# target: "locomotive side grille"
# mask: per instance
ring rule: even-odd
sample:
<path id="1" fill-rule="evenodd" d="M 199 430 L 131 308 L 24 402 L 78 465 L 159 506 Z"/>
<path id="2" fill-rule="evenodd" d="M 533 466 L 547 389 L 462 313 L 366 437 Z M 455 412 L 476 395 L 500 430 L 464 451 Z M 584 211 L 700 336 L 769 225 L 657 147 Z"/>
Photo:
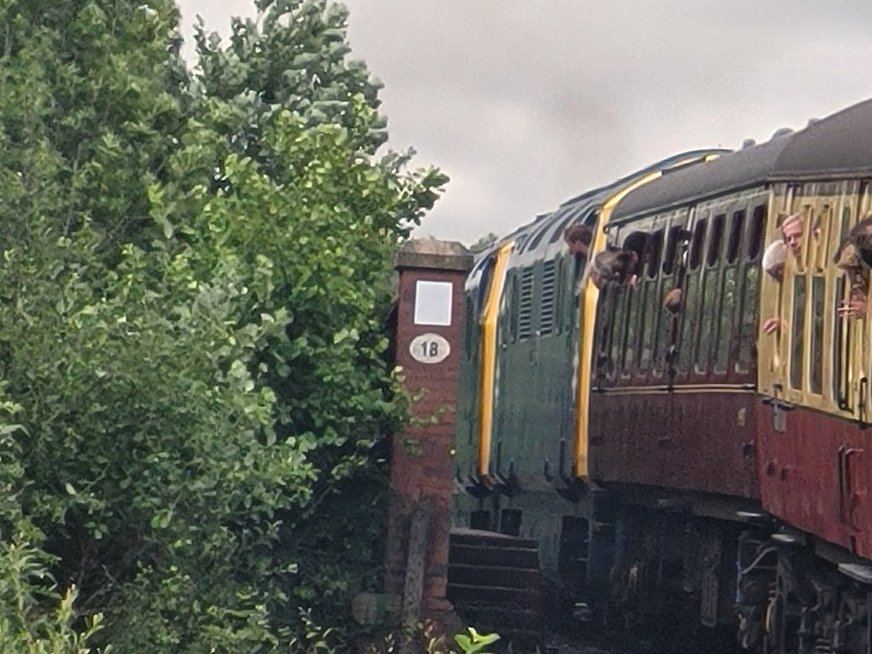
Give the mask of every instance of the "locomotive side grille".
<path id="1" fill-rule="evenodd" d="M 540 312 L 539 331 L 542 336 L 550 335 L 553 332 L 555 307 L 555 264 L 554 259 L 544 262 L 543 268 L 542 287 L 540 298 Z"/>
<path id="2" fill-rule="evenodd" d="M 519 339 L 526 339 L 530 337 L 532 333 L 532 313 L 533 291 L 533 270 L 530 266 L 523 269 L 521 277 L 521 282 L 518 324 L 518 335 Z"/>

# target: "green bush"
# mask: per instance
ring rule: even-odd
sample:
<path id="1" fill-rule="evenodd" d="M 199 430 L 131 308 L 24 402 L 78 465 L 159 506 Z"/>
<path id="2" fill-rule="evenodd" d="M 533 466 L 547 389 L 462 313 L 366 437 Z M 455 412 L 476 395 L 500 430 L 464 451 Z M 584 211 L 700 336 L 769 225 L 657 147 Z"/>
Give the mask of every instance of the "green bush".
<path id="1" fill-rule="evenodd" d="M 348 61 L 343 8 L 320 0 L 263 1 L 263 22 L 236 21 L 226 47 L 202 32 L 198 36 L 199 70 L 190 74 L 178 58 L 177 10 L 170 0 L 69 0 L 9 0 L 0 4 L 6 44 L 0 63 L 4 100 L 0 111 L 0 378 L 17 413 L 5 432 L 18 478 L 14 503 L 0 503 L 0 542 L 29 561 L 18 577 L 22 591 L 8 597 L 20 610 L 8 631 L 41 642 L 112 648 L 118 652 L 285 652 L 305 628 L 296 607 L 311 606 L 318 619 L 341 627 L 361 570 L 377 568 L 385 488 L 383 441 L 405 418 L 405 404 L 386 356 L 393 253 L 437 196 L 445 178 L 435 170 L 407 172 L 408 155 L 375 154 L 386 138 L 375 83 L 363 64 Z"/>

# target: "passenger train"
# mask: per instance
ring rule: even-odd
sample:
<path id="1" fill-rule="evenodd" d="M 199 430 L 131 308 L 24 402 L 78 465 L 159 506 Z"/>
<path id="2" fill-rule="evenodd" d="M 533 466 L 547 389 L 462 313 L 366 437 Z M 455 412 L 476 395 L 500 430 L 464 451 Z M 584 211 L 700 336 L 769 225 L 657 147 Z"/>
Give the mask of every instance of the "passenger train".
<path id="1" fill-rule="evenodd" d="M 852 292 L 832 258 L 853 225 L 872 211 L 872 99 L 758 145 L 750 143 L 736 151 L 717 149 L 685 152 L 575 198 L 499 240 L 478 258 L 465 287 L 466 316 L 455 446 L 455 525 L 533 538 L 540 543 L 540 564 L 555 593 L 570 602 L 585 602 L 595 619 L 637 627 L 674 623 L 695 631 L 730 631 L 740 646 L 752 652 L 872 654 L 872 429 L 872 319 L 847 319 L 836 312 Z M 633 283 L 596 285 L 588 273 L 589 259 L 610 247 L 639 253 Z M 786 259 L 779 279 L 760 268 L 764 249 L 782 239 L 781 222 L 797 214 L 803 222 L 801 248 Z M 578 223 L 592 232 L 587 256 L 570 253 L 562 235 Z M 663 309 L 664 296 L 680 288 L 680 307 L 675 312 Z M 768 318 L 777 318 L 773 333 L 762 328 Z"/>

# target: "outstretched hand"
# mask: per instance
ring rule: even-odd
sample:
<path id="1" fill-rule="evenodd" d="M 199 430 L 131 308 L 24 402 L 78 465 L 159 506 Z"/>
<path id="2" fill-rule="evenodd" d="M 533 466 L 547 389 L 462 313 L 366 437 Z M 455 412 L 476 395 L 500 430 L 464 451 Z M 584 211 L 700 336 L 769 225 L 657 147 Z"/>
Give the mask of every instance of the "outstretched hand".
<path id="1" fill-rule="evenodd" d="M 781 330 L 782 320 L 777 317 L 773 317 L 765 320 L 762 327 L 764 334 L 773 334 Z"/>
<path id="2" fill-rule="evenodd" d="M 866 317 L 866 302 L 865 298 L 851 298 L 849 301 L 844 303 L 837 308 L 837 314 L 840 318 L 851 319 L 860 319 Z"/>

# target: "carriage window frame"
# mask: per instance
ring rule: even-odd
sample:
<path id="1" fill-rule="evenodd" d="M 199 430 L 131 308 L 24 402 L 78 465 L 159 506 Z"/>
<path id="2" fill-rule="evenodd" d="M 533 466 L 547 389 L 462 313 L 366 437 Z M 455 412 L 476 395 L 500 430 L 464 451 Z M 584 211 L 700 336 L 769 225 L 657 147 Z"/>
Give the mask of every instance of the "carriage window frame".
<path id="1" fill-rule="evenodd" d="M 658 336 L 662 321 L 662 311 L 657 311 L 661 304 L 662 273 L 660 275 L 665 229 L 661 227 L 648 234 L 647 244 L 647 274 L 643 274 L 637 292 L 644 291 L 642 323 L 640 333 L 639 359 L 637 369 L 637 375 L 644 376 L 653 371 L 656 366 L 655 362 L 658 356 L 657 348 L 659 340 Z"/>
<path id="2" fill-rule="evenodd" d="M 809 306 L 811 312 L 808 333 L 808 388 L 809 392 L 819 396 L 823 393 L 825 318 L 826 279 L 823 274 L 812 274 L 811 279 L 811 289 Z"/>
<path id="3" fill-rule="evenodd" d="M 831 313 L 833 322 L 832 357 L 833 362 L 831 383 L 833 398 L 837 406 L 845 410 L 849 410 L 850 394 L 849 381 L 850 367 L 847 363 L 850 350 L 850 326 L 837 315 L 836 308 L 849 299 L 849 287 L 844 277 L 840 275 L 836 280 L 834 295 L 834 305 Z M 849 234 L 854 213 L 852 204 L 848 202 L 842 208 L 839 224 L 839 239 L 833 239 L 831 250 L 831 257 L 835 257 L 840 245 Z"/>
<path id="4" fill-rule="evenodd" d="M 632 300 L 637 296 L 630 288 L 622 287 L 621 294 L 623 297 L 623 309 L 624 317 L 620 342 L 620 369 L 622 377 L 629 377 L 636 358 L 636 352 L 635 348 L 628 348 L 631 339 L 636 335 L 634 331 L 631 335 L 631 325 L 636 316 L 636 312 L 634 308 L 637 303 Z M 628 352 L 632 355 L 628 357 Z"/>
<path id="5" fill-rule="evenodd" d="M 745 220 L 746 248 L 747 257 L 746 261 L 739 260 L 739 264 L 743 269 L 740 315 L 737 325 L 739 330 L 735 368 L 736 372 L 742 374 L 752 372 L 755 362 L 755 353 L 757 344 L 761 277 L 760 272 L 766 221 L 768 216 L 768 206 L 764 203 L 754 205 L 750 220 Z"/>
<path id="6" fill-rule="evenodd" d="M 610 327 L 609 350 L 609 357 L 612 362 L 612 367 L 616 375 L 623 375 L 623 351 L 622 346 L 624 342 L 625 334 L 625 326 L 627 318 L 627 295 L 622 288 L 614 284 L 614 308 Z"/>
<path id="7" fill-rule="evenodd" d="M 727 264 L 734 264 L 738 261 L 744 234 L 745 236 L 746 211 L 743 209 L 733 212 L 727 244 L 727 252 L 725 257 Z"/>
<path id="8" fill-rule="evenodd" d="M 682 225 L 674 225 L 668 230 L 668 234 L 665 253 L 662 262 L 662 274 L 665 276 L 671 276 L 675 270 L 676 266 L 676 256 L 678 252 L 678 245 L 681 240 L 681 236 L 688 231 Z"/>
<path id="9" fill-rule="evenodd" d="M 717 214 L 713 219 L 709 237 L 706 260 L 706 267 L 710 268 L 719 264 L 722 260 L 722 256 L 725 229 L 726 227 L 726 213 Z"/>
<path id="10" fill-rule="evenodd" d="M 805 272 L 794 274 L 793 284 L 792 313 L 790 317 L 790 327 L 791 333 L 789 359 L 789 384 L 791 389 L 802 391 L 805 387 L 805 359 L 806 319 L 807 279 Z"/>
<path id="11" fill-rule="evenodd" d="M 705 256 L 701 257 L 700 276 L 699 322 L 703 327 L 698 327 L 694 345 L 693 368 L 696 374 L 707 375 L 713 368 L 712 350 L 718 338 L 712 329 L 704 329 L 705 325 L 715 326 L 719 324 L 722 301 L 723 268 L 721 258 L 726 215 L 718 214 L 712 220 L 708 231 L 700 249 L 704 249 Z"/>
<path id="12" fill-rule="evenodd" d="M 678 344 L 679 348 L 678 368 L 679 372 L 689 373 L 695 369 L 695 355 L 701 321 L 700 316 L 699 298 L 701 293 L 700 286 L 703 272 L 701 264 L 703 259 L 702 255 L 707 233 L 708 219 L 704 218 L 696 221 L 688 244 L 687 265 L 683 287 L 684 307 Z"/>
<path id="13" fill-rule="evenodd" d="M 716 323 L 717 329 L 713 350 L 711 370 L 716 374 L 725 375 L 730 371 L 730 362 L 737 358 L 738 342 L 738 313 L 741 309 L 743 285 L 745 276 L 739 258 L 746 232 L 746 209 L 738 209 L 732 213 L 728 221 L 724 213 L 724 231 L 725 238 L 720 250 L 720 270 L 718 319 Z M 732 290 L 727 288 L 732 283 Z"/>
<path id="14" fill-rule="evenodd" d="M 763 244 L 765 233 L 765 226 L 767 221 L 768 213 L 766 204 L 760 204 L 754 207 L 749 228 L 749 235 L 747 241 L 747 256 L 750 261 L 756 261 L 763 251 Z"/>

